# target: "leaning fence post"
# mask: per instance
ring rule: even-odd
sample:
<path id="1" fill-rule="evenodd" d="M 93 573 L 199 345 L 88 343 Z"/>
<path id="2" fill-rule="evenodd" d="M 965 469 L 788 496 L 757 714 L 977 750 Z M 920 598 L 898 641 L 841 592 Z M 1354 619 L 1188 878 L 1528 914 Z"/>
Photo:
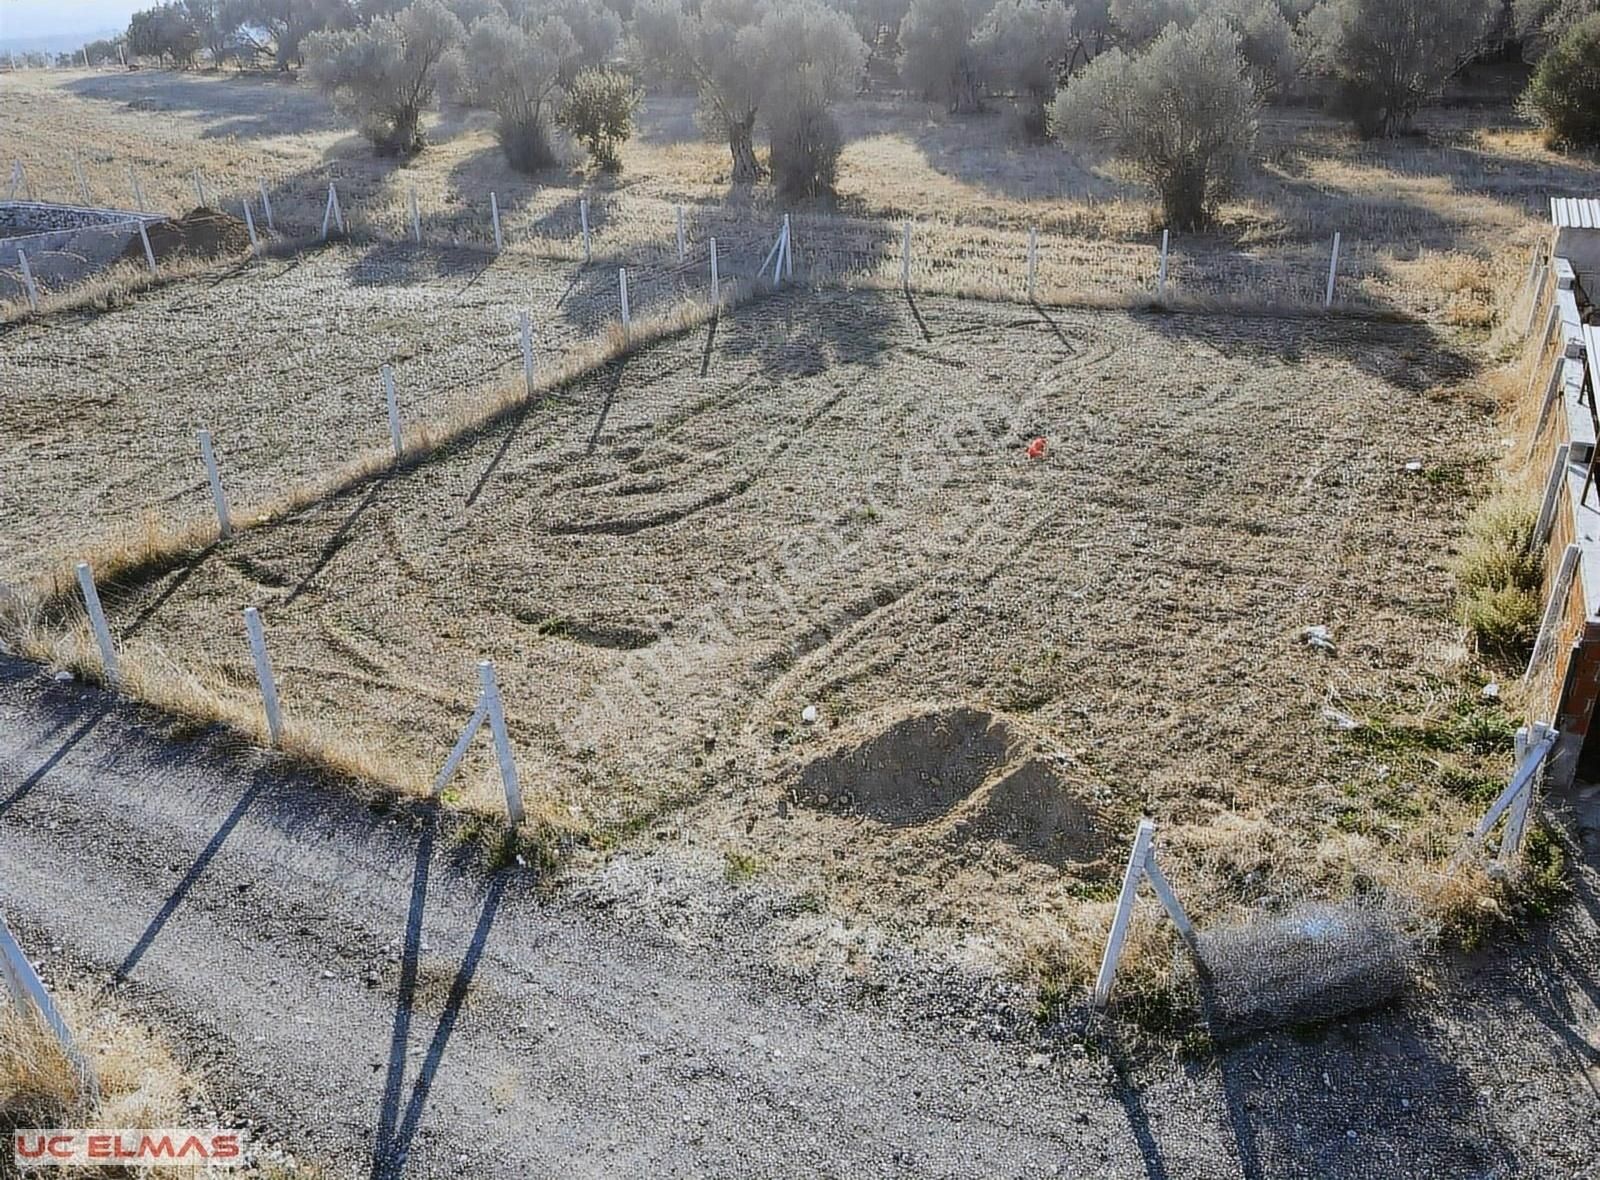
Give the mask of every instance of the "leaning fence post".
<path id="1" fill-rule="evenodd" d="M 263 178 L 258 178 L 258 187 L 269 232 L 275 232 L 275 227 L 272 208 L 268 190 Z"/>
<path id="2" fill-rule="evenodd" d="M 263 627 L 257 607 L 247 607 L 243 612 L 252 656 L 260 687 L 268 728 L 270 745 L 275 748 L 280 745 L 282 737 L 282 720 L 276 684 L 265 643 Z"/>
<path id="3" fill-rule="evenodd" d="M 419 245 L 422 243 L 422 235 L 420 223 L 420 213 L 416 189 L 414 185 L 409 189 L 408 199 L 412 232 L 415 243 Z"/>
<path id="4" fill-rule="evenodd" d="M 619 282 L 621 305 L 621 317 L 622 325 L 625 336 L 631 335 L 631 320 L 627 271 L 626 268 L 619 268 Z"/>
<path id="5" fill-rule="evenodd" d="M 1030 227 L 1029 233 L 1027 262 L 1028 270 L 1028 294 L 1030 301 L 1036 297 L 1038 250 L 1037 227 Z"/>
<path id="6" fill-rule="evenodd" d="M 709 239 L 710 255 L 711 298 L 713 313 L 720 307 L 720 287 L 718 265 L 718 254 L 717 239 L 713 237 Z"/>
<path id="7" fill-rule="evenodd" d="M 26 293 L 30 307 L 36 313 L 39 309 L 39 295 L 36 283 L 25 253 L 19 246 L 18 257 Z"/>
<path id="8" fill-rule="evenodd" d="M 509 741 L 503 709 L 492 662 L 485 659 L 478 664 L 486 713 L 495 745 L 501 772 L 509 821 L 514 828 L 520 826 L 525 818 L 518 776 Z"/>
<path id="9" fill-rule="evenodd" d="M 534 394 L 535 378 L 535 357 L 533 349 L 531 318 L 528 312 L 524 310 L 520 314 L 520 324 L 521 346 L 526 392 L 530 397 Z"/>
<path id="10" fill-rule="evenodd" d="M 260 257 L 261 249 L 249 201 L 246 198 L 243 202 L 244 215 L 253 253 L 256 257 Z"/>
<path id="11" fill-rule="evenodd" d="M 580 213 L 584 259 L 585 265 L 592 261 L 591 240 L 591 235 L 589 223 L 589 203 L 587 197 L 581 197 L 580 202 Z"/>
<path id="12" fill-rule="evenodd" d="M 321 236 L 323 240 L 327 240 L 331 223 L 336 226 L 341 234 L 348 233 L 334 183 L 330 182 L 328 188 L 328 198 L 322 225 Z"/>
<path id="13" fill-rule="evenodd" d="M 1163 229 L 1158 278 L 1158 300 L 1164 298 L 1164 292 L 1167 281 L 1170 238 L 1170 228 Z"/>
<path id="14" fill-rule="evenodd" d="M 1337 231 L 1334 236 L 1325 299 L 1325 307 L 1331 308 L 1334 297 L 1342 240 L 1341 232 Z"/>
<path id="15" fill-rule="evenodd" d="M 198 431 L 199 441 L 219 524 L 219 534 L 222 539 L 230 538 L 232 531 L 229 510 L 219 471 L 209 430 L 203 428 Z"/>
<path id="16" fill-rule="evenodd" d="M 1104 1007 L 1109 997 L 1121 951 L 1125 941 L 1139 882 L 1144 874 L 1154 830 L 1153 821 L 1141 820 L 1125 872 L 1114 916 L 1094 990 L 1095 1007 Z"/>
<path id="17" fill-rule="evenodd" d="M 76 564 L 76 573 L 93 633 L 101 654 L 103 676 L 108 685 L 115 687 L 120 684 L 120 666 L 108 624 L 90 567 L 85 561 Z"/>
<path id="18" fill-rule="evenodd" d="M 158 273 L 157 264 L 148 235 L 146 225 L 142 219 L 139 223 L 139 232 L 146 260 L 152 274 Z"/>
<path id="19" fill-rule="evenodd" d="M 679 204 L 676 208 L 676 228 L 678 259 L 681 264 L 686 258 L 685 216 L 683 207 Z"/>
<path id="20" fill-rule="evenodd" d="M 198 203 L 200 207 L 207 207 L 206 195 L 203 183 L 203 179 L 199 169 L 195 169 L 192 174 L 194 184 Z"/>
<path id="21" fill-rule="evenodd" d="M 911 222 L 909 220 L 904 223 L 903 233 L 901 278 L 903 287 L 909 288 L 910 277 L 912 230 Z"/>
<path id="22" fill-rule="evenodd" d="M 1533 650 L 1523 676 L 1524 685 L 1530 684 L 1535 668 L 1541 661 L 1552 631 L 1556 625 L 1566 601 L 1582 550 L 1578 542 L 1567 545 L 1562 555 L 1536 638 Z"/>
<path id="23" fill-rule="evenodd" d="M 503 251 L 503 240 L 496 192 L 491 192 L 490 197 L 493 230 L 496 252 Z"/>
<path id="24" fill-rule="evenodd" d="M 63 1018 L 2 917 L 0 917 L 0 971 L 19 1013 L 23 1013 L 31 1005 L 55 1036 L 60 1046 L 78 1074 L 82 1087 L 82 1097 L 89 1110 L 98 1105 L 99 1097 L 98 1081 L 89 1060 L 79 1051 Z"/>
<path id="25" fill-rule="evenodd" d="M 402 458 L 403 446 L 400 414 L 392 366 L 386 363 L 381 366 L 381 376 L 384 389 L 392 446 L 396 460 Z"/>

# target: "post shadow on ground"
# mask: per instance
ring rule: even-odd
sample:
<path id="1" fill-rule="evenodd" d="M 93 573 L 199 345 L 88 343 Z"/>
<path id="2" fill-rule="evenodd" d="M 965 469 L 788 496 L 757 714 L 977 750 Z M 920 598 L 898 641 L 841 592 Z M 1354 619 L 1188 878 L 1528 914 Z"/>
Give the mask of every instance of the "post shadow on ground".
<path id="1" fill-rule="evenodd" d="M 91 704 L 79 723 L 71 731 L 18 786 L 9 793 L 0 798 L 0 819 L 26 798 L 95 728 L 110 710 L 110 701 L 106 698 L 100 698 Z"/>
<path id="2" fill-rule="evenodd" d="M 423 929 L 431 867 L 439 826 L 438 804 L 429 804 L 422 813 L 422 834 L 417 844 L 387 1067 L 374 1144 L 371 1180 L 396 1180 L 402 1176 L 435 1079 L 484 951 L 508 881 L 505 871 L 489 880 L 476 926 L 451 985 L 443 1008 L 407 1096 L 405 1082 L 420 963 Z"/>

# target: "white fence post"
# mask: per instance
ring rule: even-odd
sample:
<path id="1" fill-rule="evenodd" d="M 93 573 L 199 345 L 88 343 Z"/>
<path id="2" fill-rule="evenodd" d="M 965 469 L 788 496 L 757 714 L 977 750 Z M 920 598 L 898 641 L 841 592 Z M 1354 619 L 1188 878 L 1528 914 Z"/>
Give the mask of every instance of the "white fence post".
<path id="1" fill-rule="evenodd" d="M 1140 823 L 1125 872 L 1111 929 L 1094 989 L 1094 1007 L 1103 1008 L 1108 1001 L 1130 922 L 1139 884 L 1148 877 L 1154 891 L 1174 923 L 1180 936 L 1192 952 L 1196 949 L 1196 940 L 1192 925 L 1170 884 L 1155 861 L 1153 842 L 1155 827 L 1153 820 L 1143 819 Z"/>
<path id="2" fill-rule="evenodd" d="M 403 453 L 403 445 L 400 414 L 395 383 L 392 367 L 386 363 L 381 366 L 381 377 L 384 389 L 392 446 L 396 460 L 401 458 Z"/>
<path id="3" fill-rule="evenodd" d="M 1507 825 L 1499 844 L 1498 859 L 1504 860 L 1518 852 L 1536 775 L 1560 737 L 1559 732 L 1547 724 L 1537 724 L 1527 733 L 1519 732 L 1517 765 L 1508 784 L 1484 815 L 1464 846 L 1452 860 L 1450 868 L 1453 872 L 1486 839 L 1503 817 L 1507 817 Z"/>
<path id="4" fill-rule="evenodd" d="M 626 268 L 619 268 L 619 281 L 621 305 L 621 321 L 625 336 L 631 335 L 631 320 L 627 271 Z"/>
<path id="5" fill-rule="evenodd" d="M 421 245 L 422 239 L 419 204 L 415 186 L 411 186 L 408 196 L 412 233 L 415 244 Z"/>
<path id="6" fill-rule="evenodd" d="M 202 175 L 199 169 L 195 169 L 192 174 L 193 181 L 199 206 L 202 207 L 207 207 L 206 193 L 204 188 Z"/>
<path id="7" fill-rule="evenodd" d="M 344 219 L 334 183 L 330 182 L 328 188 L 328 195 L 322 227 L 321 236 L 323 240 L 327 240 L 329 234 L 330 224 L 335 225 L 341 234 L 347 233 L 347 227 Z"/>
<path id="8" fill-rule="evenodd" d="M 1332 251 L 1326 290 L 1325 303 L 1325 308 L 1331 308 L 1334 297 L 1342 240 L 1341 232 L 1336 231 L 1333 240 Z"/>
<path id="9" fill-rule="evenodd" d="M 99 1102 L 98 1082 L 91 1065 L 78 1049 L 63 1018 L 2 917 L 0 917 L 0 970 L 18 1013 L 25 1013 L 30 1004 L 53 1033 L 66 1056 L 78 1073 L 82 1087 L 82 1096 L 87 1107 L 92 1110 Z"/>
<path id="10" fill-rule="evenodd" d="M 92 200 L 84 171 L 78 154 L 75 150 L 72 154 L 72 164 L 80 195 L 84 205 L 88 206 L 92 205 Z"/>
<path id="11" fill-rule="evenodd" d="M 30 307 L 36 313 L 39 309 L 39 292 L 25 253 L 19 246 L 18 257 L 26 293 Z"/>
<path id="12" fill-rule="evenodd" d="M 275 748 L 281 744 L 282 734 L 282 720 L 276 684 L 265 643 L 263 626 L 257 607 L 247 607 L 243 612 L 252 656 L 260 687 L 269 734 L 270 745 Z"/>
<path id="13" fill-rule="evenodd" d="M 248 232 L 251 243 L 252 252 L 256 257 L 260 257 L 261 249 L 249 201 L 246 198 L 243 202 L 243 209 Z"/>
<path id="14" fill-rule="evenodd" d="M 531 318 L 528 312 L 524 310 L 520 314 L 521 347 L 526 389 L 527 394 L 531 397 L 534 392 L 536 367 L 533 346 Z"/>
<path id="15" fill-rule="evenodd" d="M 909 220 L 904 223 L 902 250 L 902 271 L 901 275 L 903 287 L 909 288 L 912 241 L 912 226 Z"/>
<path id="16" fill-rule="evenodd" d="M 23 184 L 24 170 L 20 160 L 14 160 L 9 180 L 7 200 L 15 200 L 19 190 Z"/>
<path id="17" fill-rule="evenodd" d="M 793 278 L 792 226 L 790 214 L 784 214 L 784 246 L 783 259 L 786 278 Z"/>
<path id="18" fill-rule="evenodd" d="M 1163 299 L 1168 276 L 1170 236 L 1170 228 L 1163 229 L 1158 278 L 1158 300 Z"/>
<path id="19" fill-rule="evenodd" d="M 1126 938 L 1138 885 L 1143 875 L 1155 826 L 1151 820 L 1141 820 L 1124 876 L 1110 932 L 1095 985 L 1094 1000 L 1096 1007 L 1103 1007 L 1109 997 L 1121 951 Z"/>
<path id="20" fill-rule="evenodd" d="M 1501 859 L 1516 855 L 1520 850 L 1533 795 L 1533 779 L 1530 775 L 1529 782 L 1510 807 L 1500 847 Z M 1529 754 L 1542 748 L 1546 751 L 1545 758 L 1553 747 L 1558 736 L 1553 728 L 1542 723 L 1535 723 L 1530 731 L 1522 734 L 1518 760 L 1519 767 Z"/>
<path id="21" fill-rule="evenodd" d="M 139 224 L 139 233 L 147 263 L 152 274 L 158 273 L 157 264 L 148 235 L 145 223 L 141 220 Z"/>
<path id="22" fill-rule="evenodd" d="M 1036 297 L 1037 283 L 1038 239 L 1037 227 L 1030 227 L 1029 233 L 1027 262 L 1028 268 L 1028 294 L 1030 301 Z"/>
<path id="23" fill-rule="evenodd" d="M 585 264 L 592 262 L 591 239 L 589 220 L 589 203 L 587 197 L 581 197 L 580 202 L 580 213 L 584 259 Z"/>
<path id="24" fill-rule="evenodd" d="M 485 720 L 487 712 L 487 700 L 480 687 L 475 710 L 451 751 L 441 772 L 435 781 L 432 791 L 433 797 L 437 798 L 456 772 L 472 741 Z"/>
<path id="25" fill-rule="evenodd" d="M 503 251 L 503 239 L 496 192 L 491 192 L 490 196 L 493 231 L 496 251 Z"/>
<path id="26" fill-rule="evenodd" d="M 131 163 L 127 169 L 130 182 L 130 186 L 139 212 L 143 213 L 147 211 L 144 194 L 136 173 Z"/>
<path id="27" fill-rule="evenodd" d="M 713 237 L 709 240 L 710 252 L 711 302 L 714 311 L 720 307 L 720 286 L 718 266 L 718 254 L 717 239 Z"/>
<path id="28" fill-rule="evenodd" d="M 115 687 L 120 684 L 120 665 L 104 611 L 89 564 L 80 561 L 76 566 L 76 574 L 92 629 L 101 655 L 103 676 L 108 685 Z"/>
<path id="29" fill-rule="evenodd" d="M 525 819 L 518 776 L 511 749 L 501 700 L 492 662 L 485 659 L 478 664 L 487 717 L 496 749 L 504 788 L 508 817 L 513 827 L 519 827 Z"/>
<path id="30" fill-rule="evenodd" d="M 272 208 L 269 194 L 263 178 L 258 178 L 258 187 L 269 232 L 275 232 L 275 227 Z"/>
<path id="31" fill-rule="evenodd" d="M 222 483 L 209 430 L 201 428 L 198 432 L 200 446 L 210 485 L 215 509 L 219 524 L 219 536 L 223 539 L 230 537 L 232 532 L 229 509 Z"/>
<path id="32" fill-rule="evenodd" d="M 680 263 L 686 261 L 686 247 L 685 216 L 683 207 L 679 204 L 676 208 L 676 228 L 678 259 Z"/>

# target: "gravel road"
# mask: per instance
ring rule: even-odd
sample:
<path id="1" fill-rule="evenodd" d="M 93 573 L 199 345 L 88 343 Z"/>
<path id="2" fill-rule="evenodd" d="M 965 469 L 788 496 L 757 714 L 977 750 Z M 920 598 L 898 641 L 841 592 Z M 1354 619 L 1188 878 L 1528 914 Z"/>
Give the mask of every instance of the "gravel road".
<path id="1" fill-rule="evenodd" d="M 1313 1036 L 1265 1036 L 1200 1065 L 1129 1057 L 1111 1039 L 1086 1051 L 1033 1029 L 1006 988 L 885 954 L 872 978 L 852 981 L 781 966 L 781 932 L 796 919 L 794 902 L 724 881 L 717 860 L 675 842 L 620 857 L 586 880 L 543 891 L 519 869 L 485 877 L 427 812 L 385 812 L 293 780 L 221 736 L 171 743 L 151 719 L 102 695 L 0 657 L 0 905 L 46 970 L 120 978 L 125 999 L 171 1032 L 226 1107 L 338 1176 L 569 1176 L 1600 1177 L 1600 981 L 1595 874 L 1582 873 L 1570 914 L 1486 962 L 1454 965 L 1428 994 L 1397 1010 L 1336 1023 Z"/>

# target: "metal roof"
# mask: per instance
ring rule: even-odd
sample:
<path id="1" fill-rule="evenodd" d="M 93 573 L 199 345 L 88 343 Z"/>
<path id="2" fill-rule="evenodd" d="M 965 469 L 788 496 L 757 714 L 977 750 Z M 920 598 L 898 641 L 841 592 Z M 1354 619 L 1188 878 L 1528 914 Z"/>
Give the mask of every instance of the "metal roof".
<path id="1" fill-rule="evenodd" d="M 1551 214 L 1553 223 L 1556 228 L 1573 228 L 1600 229 L 1600 200 L 1594 199 L 1560 198 L 1551 198 Z"/>

